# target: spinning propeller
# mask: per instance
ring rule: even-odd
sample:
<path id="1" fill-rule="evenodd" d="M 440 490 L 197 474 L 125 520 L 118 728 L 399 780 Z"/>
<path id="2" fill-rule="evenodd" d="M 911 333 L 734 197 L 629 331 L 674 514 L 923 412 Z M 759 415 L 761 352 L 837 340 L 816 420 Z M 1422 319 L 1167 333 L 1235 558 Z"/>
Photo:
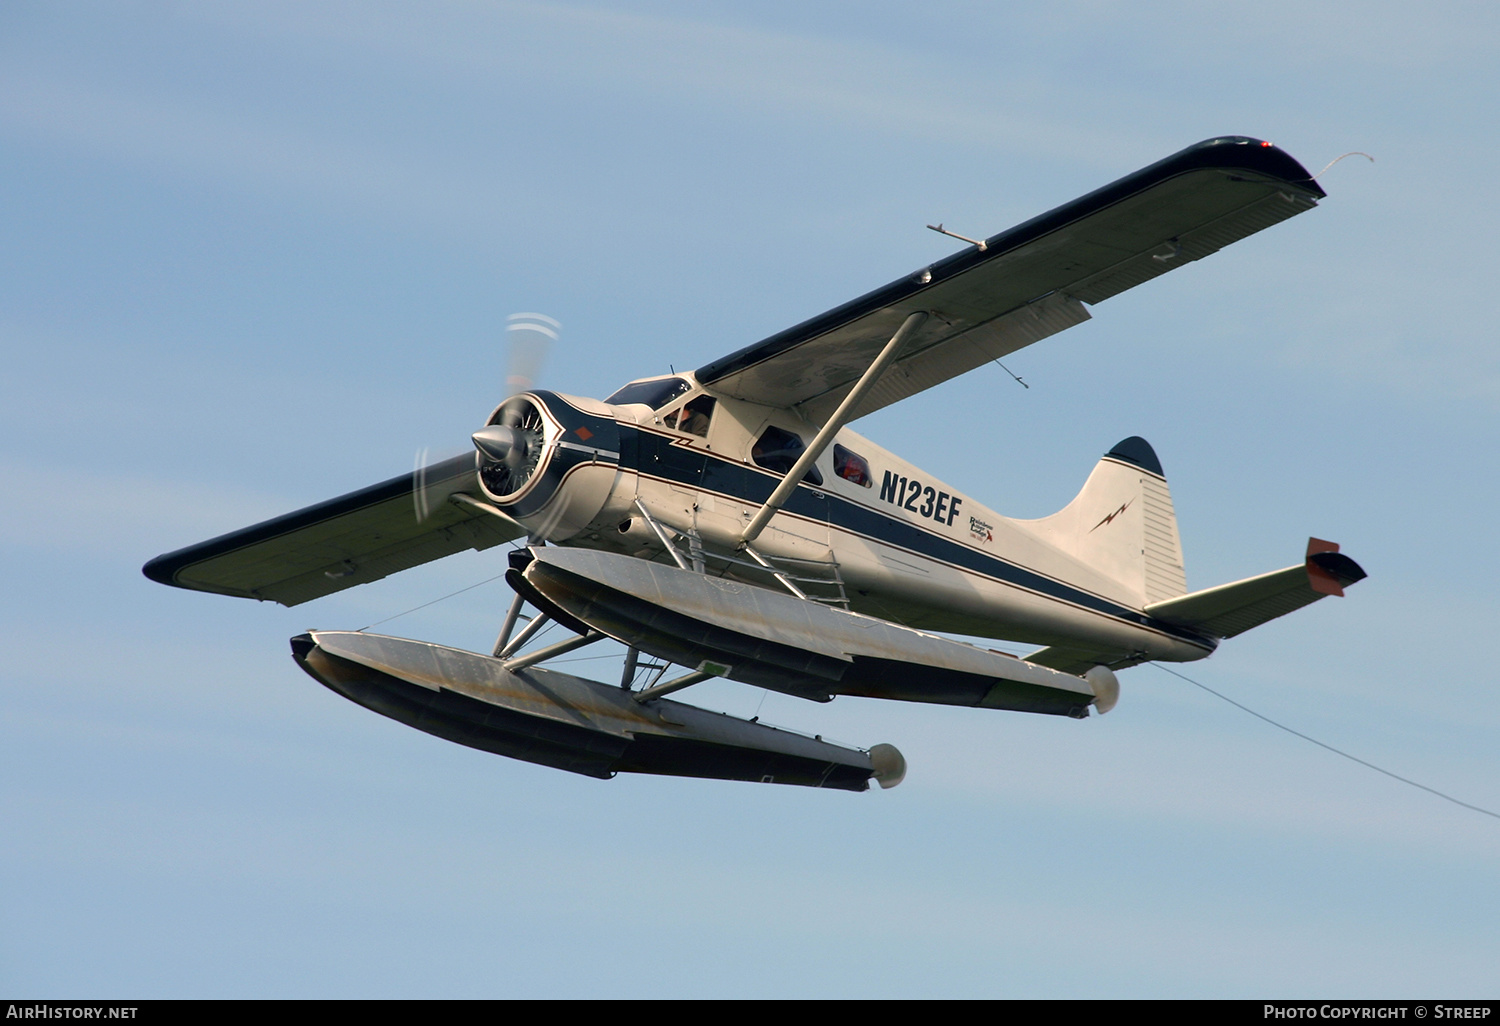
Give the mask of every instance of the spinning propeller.
<path id="1" fill-rule="evenodd" d="M 560 322 L 541 313 L 514 313 L 507 318 L 507 396 L 497 422 L 475 432 L 471 438 L 479 456 L 479 471 L 486 488 L 496 495 L 506 495 L 521 489 L 535 472 L 543 450 L 543 417 L 535 405 L 521 394 L 534 385 L 552 345 L 559 338 Z M 416 454 L 413 473 L 413 501 L 416 520 L 423 523 L 448 494 L 434 487 L 430 479 L 433 468 L 442 460 L 433 460 L 426 447 Z"/>
<path id="2" fill-rule="evenodd" d="M 544 420 L 541 413 L 529 398 L 519 395 L 507 399 L 501 410 L 500 423 L 488 426 L 474 433 L 472 439 L 481 456 L 480 475 L 485 487 L 496 496 L 508 495 L 517 491 L 527 483 L 535 471 L 542 453 Z"/>

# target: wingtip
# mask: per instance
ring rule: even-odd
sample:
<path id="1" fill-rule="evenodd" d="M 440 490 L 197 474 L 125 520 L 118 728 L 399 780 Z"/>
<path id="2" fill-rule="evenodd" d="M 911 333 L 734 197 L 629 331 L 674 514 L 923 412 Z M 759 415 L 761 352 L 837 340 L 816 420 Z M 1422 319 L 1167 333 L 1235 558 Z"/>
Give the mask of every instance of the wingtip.
<path id="1" fill-rule="evenodd" d="M 176 583 L 174 579 L 175 567 L 165 554 L 155 557 L 142 566 L 143 575 L 154 582 L 174 587 Z"/>
<path id="2" fill-rule="evenodd" d="M 1227 167 L 1240 167 L 1273 176 L 1320 199 L 1326 198 L 1327 193 L 1301 163 L 1284 150 L 1270 141 L 1248 136 L 1228 135 L 1207 139 L 1185 149 L 1171 159 L 1182 158 L 1190 162 L 1200 160 Z"/>

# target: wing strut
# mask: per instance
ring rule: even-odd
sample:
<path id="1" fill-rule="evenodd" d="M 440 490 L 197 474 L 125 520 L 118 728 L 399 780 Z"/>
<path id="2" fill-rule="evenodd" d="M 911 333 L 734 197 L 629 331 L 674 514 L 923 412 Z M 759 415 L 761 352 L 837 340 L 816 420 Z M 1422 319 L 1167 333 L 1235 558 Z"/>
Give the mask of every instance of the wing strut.
<path id="1" fill-rule="evenodd" d="M 798 484 L 835 435 L 853 416 L 863 398 L 893 361 L 897 358 L 911 335 L 926 321 L 928 315 L 924 310 L 909 314 L 898 329 L 851 390 L 742 533 L 740 540 L 741 548 L 755 540 L 770 520 L 791 495 Z"/>

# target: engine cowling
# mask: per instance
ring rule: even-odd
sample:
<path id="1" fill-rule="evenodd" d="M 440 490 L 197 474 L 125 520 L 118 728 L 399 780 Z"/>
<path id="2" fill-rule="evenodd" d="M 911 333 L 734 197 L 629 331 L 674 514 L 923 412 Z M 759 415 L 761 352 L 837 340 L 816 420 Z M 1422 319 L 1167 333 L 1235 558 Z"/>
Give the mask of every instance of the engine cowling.
<path id="1" fill-rule="evenodd" d="M 477 451 L 480 484 L 487 498 L 502 511 L 527 527 L 532 537 L 558 541 L 569 538 L 589 524 L 601 510 L 614 484 L 619 462 L 619 433 L 610 408 L 599 401 L 534 390 L 513 396 L 496 408 L 483 428 L 472 436 Z"/>

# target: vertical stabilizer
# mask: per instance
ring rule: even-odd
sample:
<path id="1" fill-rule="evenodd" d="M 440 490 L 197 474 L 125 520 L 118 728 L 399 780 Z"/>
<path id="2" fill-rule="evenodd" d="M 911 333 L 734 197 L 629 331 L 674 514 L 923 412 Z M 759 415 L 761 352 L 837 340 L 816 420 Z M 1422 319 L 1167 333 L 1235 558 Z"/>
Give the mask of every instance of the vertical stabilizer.
<path id="1" fill-rule="evenodd" d="M 1098 462 L 1077 497 L 1057 515 L 1026 523 L 1039 537 L 1085 565 L 1119 583 L 1140 607 L 1184 594 L 1187 590 L 1182 552 L 1171 495 L 1158 458 L 1149 443 L 1135 435 L 1118 443 Z"/>

